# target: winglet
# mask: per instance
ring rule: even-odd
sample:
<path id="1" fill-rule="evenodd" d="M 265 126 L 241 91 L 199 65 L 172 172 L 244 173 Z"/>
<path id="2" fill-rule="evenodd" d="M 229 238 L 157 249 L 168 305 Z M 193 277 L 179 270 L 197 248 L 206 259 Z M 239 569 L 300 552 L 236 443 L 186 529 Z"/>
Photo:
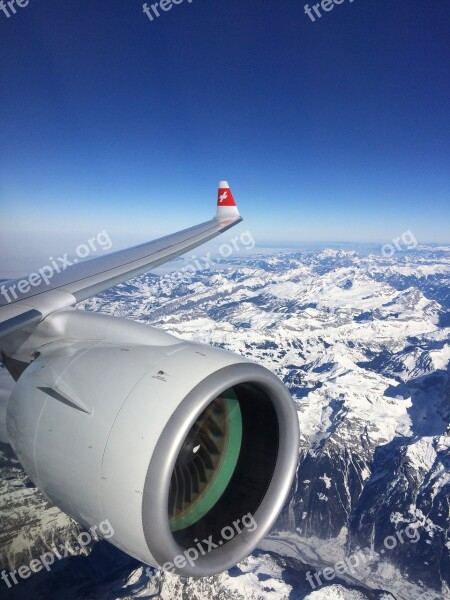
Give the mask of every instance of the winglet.
<path id="1" fill-rule="evenodd" d="M 216 219 L 233 218 L 240 216 L 232 193 L 227 181 L 220 181 L 219 184 L 217 206 Z"/>

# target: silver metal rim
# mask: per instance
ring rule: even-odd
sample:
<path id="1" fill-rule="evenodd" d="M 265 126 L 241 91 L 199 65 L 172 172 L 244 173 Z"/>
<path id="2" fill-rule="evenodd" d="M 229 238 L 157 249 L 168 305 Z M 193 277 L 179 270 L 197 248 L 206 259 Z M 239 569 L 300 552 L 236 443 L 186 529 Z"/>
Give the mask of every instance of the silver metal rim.
<path id="1" fill-rule="evenodd" d="M 266 496 L 253 516 L 258 526 L 254 531 L 243 531 L 219 548 L 198 557 L 193 564 L 187 563 L 180 568 L 175 565 L 174 572 L 183 576 L 199 577 L 212 575 L 228 569 L 250 554 L 257 545 L 269 532 L 283 507 L 289 493 L 298 462 L 299 429 L 297 413 L 291 396 L 282 382 L 264 367 L 250 363 L 240 363 L 225 367 L 205 378 L 184 398 L 171 417 L 158 440 L 147 472 L 143 495 L 142 516 L 144 534 L 149 550 L 160 566 L 172 563 L 179 556 L 184 556 L 186 549 L 176 542 L 170 529 L 168 515 L 168 493 L 173 469 L 184 439 L 197 418 L 207 405 L 228 388 L 243 383 L 252 383 L 264 391 L 272 401 L 277 415 L 279 427 L 279 446 L 277 463 Z"/>

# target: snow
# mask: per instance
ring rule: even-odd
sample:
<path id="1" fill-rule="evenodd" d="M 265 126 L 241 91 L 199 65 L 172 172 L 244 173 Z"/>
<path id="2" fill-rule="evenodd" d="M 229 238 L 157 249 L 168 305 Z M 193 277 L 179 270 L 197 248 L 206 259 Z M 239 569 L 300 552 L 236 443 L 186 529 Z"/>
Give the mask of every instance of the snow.
<path id="1" fill-rule="evenodd" d="M 138 317 L 185 339 L 214 344 L 249 357 L 277 373 L 292 391 L 298 412 L 301 437 L 301 460 L 307 456 L 318 460 L 328 447 L 348 453 L 348 463 L 339 467 L 341 472 L 320 471 L 313 477 L 299 474 L 299 489 L 311 491 L 313 505 L 299 503 L 297 520 L 291 532 L 282 530 L 276 540 L 276 552 L 319 567 L 345 557 L 346 529 L 333 541 L 299 535 L 302 527 L 308 529 L 312 509 L 322 520 L 326 510 L 335 510 L 337 489 L 343 513 L 349 513 L 355 492 L 349 482 L 350 472 L 355 474 L 361 488 L 386 476 L 384 472 L 372 473 L 375 449 L 388 447 L 395 441 L 404 440 L 404 446 L 398 451 L 411 482 L 420 489 L 425 486 L 430 498 L 440 498 L 450 478 L 444 464 L 450 443 L 445 433 L 448 428 L 448 417 L 438 409 L 444 388 L 423 386 L 424 377 L 447 370 L 450 361 L 449 328 L 442 326 L 443 307 L 435 297 L 437 288 L 447 289 L 450 278 L 450 257 L 438 255 L 431 250 L 397 255 L 391 258 L 327 249 L 318 254 L 298 254 L 254 257 L 250 260 L 234 260 L 231 269 L 202 273 L 178 295 L 169 298 L 127 291 L 125 308 L 129 317 Z M 394 580 L 402 581 L 401 573 L 385 558 L 378 557 L 369 577 L 359 576 L 356 581 L 373 589 L 397 589 Z M 421 526 L 425 538 L 440 533 L 431 519 L 428 523 L 415 505 L 406 514 L 390 509 L 392 527 Z M 113 314 L 124 308 L 119 287 L 114 297 L 94 306 Z M 254 592 L 254 581 L 248 572 L 245 587 Z M 91 309 L 93 301 L 87 301 L 83 307 Z"/>
<path id="2" fill-rule="evenodd" d="M 340 585 L 332 585 L 312 592 L 306 596 L 305 596 L 304 600 L 367 600 L 368 597 L 362 593 L 358 591 L 350 590 L 344 588 Z"/>
<path id="3" fill-rule="evenodd" d="M 331 480 L 330 476 L 329 478 L 325 472 L 324 475 L 318 478 L 321 480 L 323 480 L 325 485 L 326 489 L 330 489 L 332 480 Z"/>
<path id="4" fill-rule="evenodd" d="M 141 565 L 126 572 L 120 585 L 127 598 L 197 599 L 240 600 L 284 600 L 298 595 L 294 585 L 284 580 L 284 560 L 319 571 L 349 557 L 351 533 L 348 517 L 366 485 L 383 482 L 387 471 L 373 472 L 376 450 L 391 448 L 415 494 L 405 511 L 387 498 L 383 509 L 386 523 L 376 522 L 376 513 L 364 514 L 374 531 L 385 525 L 391 534 L 408 526 L 420 532 L 421 540 L 438 549 L 443 527 L 416 504 L 421 493 L 432 504 L 443 503 L 450 484 L 448 464 L 450 450 L 449 415 L 444 406 L 450 358 L 450 328 L 441 323 L 450 277 L 450 255 L 438 256 L 434 249 L 386 258 L 328 249 L 318 254 L 306 253 L 244 257 L 198 273 L 186 284 L 165 286 L 158 275 L 146 275 L 82 303 L 79 309 L 100 311 L 149 323 L 184 339 L 212 344 L 246 356 L 279 374 L 291 391 L 297 408 L 301 435 L 300 466 L 307 456 L 314 465 L 324 458 L 328 459 L 315 471 L 299 472 L 297 504 L 290 505 L 281 525 L 261 543 L 263 554 L 252 555 L 233 570 L 214 577 L 185 582 L 165 572 L 149 578 Z M 10 564 L 23 563 L 24 554 L 52 547 L 60 539 L 76 535 L 77 527 L 30 486 L 16 462 L 9 465 L 8 478 L 0 482 L 0 519 L 7 515 L 14 538 L 9 541 L 5 559 Z M 394 565 L 393 554 L 375 554 L 368 567 L 349 574 L 340 581 L 306 593 L 307 600 L 361 600 L 369 597 L 349 587 L 361 586 L 369 590 L 385 590 L 380 600 L 419 598 L 426 588 L 405 578 L 400 568 Z M 0 441 L 5 440 L 5 406 L 13 382 L 3 367 L 0 371 Z M 343 514 L 345 523 L 334 537 L 310 529 L 323 521 L 325 530 Z M 393 476 L 388 495 L 396 492 L 400 479 Z M 185 262 L 179 260 L 173 267 L 178 270 Z M 171 273 L 169 265 L 160 272 Z"/>

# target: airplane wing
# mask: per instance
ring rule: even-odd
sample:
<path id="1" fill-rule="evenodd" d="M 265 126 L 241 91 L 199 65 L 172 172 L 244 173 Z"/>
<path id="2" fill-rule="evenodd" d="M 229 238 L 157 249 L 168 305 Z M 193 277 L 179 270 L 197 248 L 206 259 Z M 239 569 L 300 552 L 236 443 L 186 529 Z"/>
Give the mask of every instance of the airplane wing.
<path id="1" fill-rule="evenodd" d="M 35 277 L 24 278 L 19 289 L 19 280 L 4 282 L 0 287 L 0 339 L 28 326 L 34 326 L 51 313 L 56 310 L 70 306 L 144 273 L 177 257 L 210 240 L 242 221 L 228 183 L 221 180 L 219 186 L 216 216 L 212 220 L 150 242 L 106 255 L 81 263 L 73 264 L 66 269 L 52 274 L 51 278 L 47 277 L 48 283 L 41 277 L 38 282 L 38 272 Z"/>

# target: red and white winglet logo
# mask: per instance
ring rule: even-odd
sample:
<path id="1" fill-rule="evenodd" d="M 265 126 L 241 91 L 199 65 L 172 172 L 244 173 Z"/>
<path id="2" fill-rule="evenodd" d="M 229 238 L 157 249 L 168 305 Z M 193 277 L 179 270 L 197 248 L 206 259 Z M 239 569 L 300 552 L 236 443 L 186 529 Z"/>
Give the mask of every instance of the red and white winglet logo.
<path id="1" fill-rule="evenodd" d="M 223 181 L 219 187 L 218 194 L 218 199 L 217 204 L 220 208 L 220 206 L 234 206 L 236 205 L 231 191 L 227 183 L 228 182 Z"/>

